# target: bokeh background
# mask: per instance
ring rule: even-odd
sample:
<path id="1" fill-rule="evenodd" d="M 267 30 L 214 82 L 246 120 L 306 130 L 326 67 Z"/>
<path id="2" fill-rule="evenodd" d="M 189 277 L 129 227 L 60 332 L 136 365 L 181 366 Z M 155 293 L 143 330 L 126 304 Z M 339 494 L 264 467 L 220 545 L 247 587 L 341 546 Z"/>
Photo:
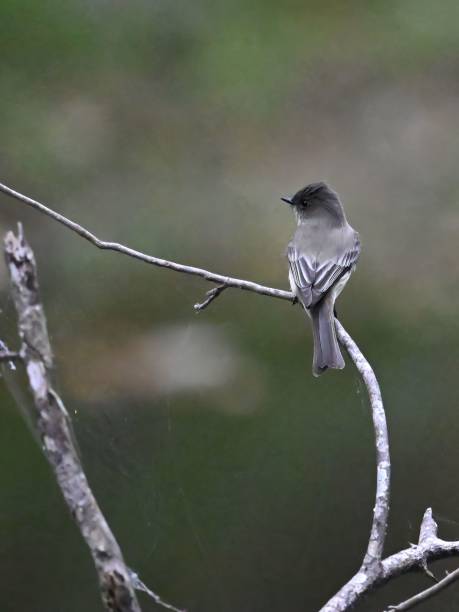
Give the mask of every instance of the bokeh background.
<path id="1" fill-rule="evenodd" d="M 453 0 L 359 1 L 114 1 L 1 0 L 0 13 L 0 181 L 42 201 L 106 238 L 167 258 L 286 289 L 285 246 L 293 229 L 293 218 L 278 198 L 314 180 L 327 179 L 342 195 L 350 221 L 362 234 L 363 252 L 358 270 L 340 300 L 339 316 L 375 367 L 384 393 L 390 429 L 393 465 L 392 509 L 387 554 L 415 542 L 422 512 L 432 504 L 443 537 L 459 539 L 458 299 L 459 160 L 459 4 Z M 210 286 L 201 280 L 165 271 L 95 248 L 46 217 L 1 194 L 0 234 L 21 220 L 38 259 L 42 292 L 57 362 L 56 384 L 75 420 L 75 429 L 88 477 L 132 568 L 166 599 L 193 612 L 293 612 L 317 610 L 359 566 L 368 536 L 375 483 L 373 436 L 365 391 L 352 365 L 316 380 L 311 375 L 311 332 L 302 312 L 284 302 L 230 289 L 200 316 L 192 308 Z M 6 385 L 0 382 L 0 588 L 4 612 L 69 612 L 101 610 L 93 566 L 37 445 Z M 365 599 L 357 610 L 375 612 L 429 585 L 426 575 L 404 576 Z M 0 268 L 0 335 L 15 346 L 15 320 L 4 267 Z M 445 612 L 459 607 L 459 588 L 453 587 L 418 609 Z M 8 385 L 21 394 L 21 373 L 7 375 Z M 156 610 L 154 603 L 140 595 L 143 610 Z"/>

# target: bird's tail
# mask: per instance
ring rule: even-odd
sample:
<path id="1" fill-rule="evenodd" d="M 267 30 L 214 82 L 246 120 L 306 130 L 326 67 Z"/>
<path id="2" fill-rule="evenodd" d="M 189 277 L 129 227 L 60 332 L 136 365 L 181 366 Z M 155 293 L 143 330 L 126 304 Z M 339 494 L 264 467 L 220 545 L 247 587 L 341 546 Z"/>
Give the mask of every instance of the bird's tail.
<path id="1" fill-rule="evenodd" d="M 337 341 L 334 320 L 334 300 L 332 296 L 328 296 L 310 309 L 312 321 L 314 343 L 313 370 L 313 375 L 317 377 L 329 368 L 338 369 L 342 369 L 346 366 Z"/>

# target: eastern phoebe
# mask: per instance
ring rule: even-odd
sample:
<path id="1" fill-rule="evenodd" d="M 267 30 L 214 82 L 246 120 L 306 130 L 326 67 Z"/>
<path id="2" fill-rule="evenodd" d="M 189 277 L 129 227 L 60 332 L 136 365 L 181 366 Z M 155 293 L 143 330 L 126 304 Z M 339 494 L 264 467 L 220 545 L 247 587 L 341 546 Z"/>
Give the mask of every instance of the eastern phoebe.
<path id="1" fill-rule="evenodd" d="M 334 302 L 344 287 L 354 269 L 360 254 L 359 234 L 348 224 L 339 196 L 323 182 L 308 184 L 291 198 L 283 197 L 281 199 L 292 206 L 297 220 L 297 228 L 287 250 L 289 265 L 289 279 L 292 291 L 312 319 L 314 346 L 313 365 L 312 369 L 314 376 L 318 376 L 329 368 L 342 369 L 345 365 L 336 337 L 334 319 L 335 315 Z"/>

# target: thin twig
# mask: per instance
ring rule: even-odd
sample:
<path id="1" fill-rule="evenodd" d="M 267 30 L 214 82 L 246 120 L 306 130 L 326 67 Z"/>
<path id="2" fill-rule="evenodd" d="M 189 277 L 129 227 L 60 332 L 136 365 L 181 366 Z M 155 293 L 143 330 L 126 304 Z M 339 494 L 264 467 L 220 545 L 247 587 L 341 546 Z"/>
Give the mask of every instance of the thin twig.
<path id="1" fill-rule="evenodd" d="M 452 584 L 459 579 L 459 568 L 448 574 L 445 577 L 434 585 L 424 590 L 410 598 L 396 605 L 390 605 L 387 611 L 401 611 L 410 609 L 425 601 L 439 592 Z"/>
<path id="2" fill-rule="evenodd" d="M 102 240 L 81 225 L 71 220 L 41 203 L 26 196 L 0 183 L 0 191 L 18 200 L 39 211 L 65 226 L 100 249 L 116 251 L 149 264 L 188 274 L 198 276 L 206 280 L 217 284 L 270 296 L 291 301 L 293 297 L 291 292 L 268 287 L 246 280 L 228 277 L 210 272 L 204 269 L 185 265 L 152 256 L 136 250 L 122 244 Z"/>
<path id="3" fill-rule="evenodd" d="M 22 345 L 22 353 L 36 412 L 37 428 L 45 455 L 53 470 L 69 509 L 90 549 L 98 575 L 103 603 L 108 612 L 141 612 L 132 584 L 129 571 L 124 562 L 121 551 L 91 491 L 74 445 L 67 413 L 62 402 L 52 388 L 50 378 L 53 359 L 49 341 L 45 316 L 39 297 L 35 259 L 32 251 L 21 234 L 17 237 L 10 231 L 5 238 L 5 253 L 12 286 L 12 294 L 18 317 L 18 324 Z"/>
<path id="4" fill-rule="evenodd" d="M 164 601 L 158 594 L 153 591 L 142 582 L 137 574 L 131 570 L 131 578 L 133 585 L 136 590 L 141 591 L 147 594 L 158 605 L 166 609 L 170 610 L 174 612 L 188 612 L 184 609 L 180 609 Z"/>
<path id="5" fill-rule="evenodd" d="M 211 302 L 217 298 L 227 287 L 227 285 L 220 285 L 206 292 L 207 298 L 201 303 L 196 303 L 194 306 L 194 310 L 198 312 L 202 311 L 209 306 Z"/>

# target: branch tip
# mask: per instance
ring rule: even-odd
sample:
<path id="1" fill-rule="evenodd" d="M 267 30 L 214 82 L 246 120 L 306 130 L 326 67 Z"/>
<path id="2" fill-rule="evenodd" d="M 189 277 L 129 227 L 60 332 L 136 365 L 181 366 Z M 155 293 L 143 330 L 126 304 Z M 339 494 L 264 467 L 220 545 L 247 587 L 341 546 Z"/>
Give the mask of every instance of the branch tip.
<path id="1" fill-rule="evenodd" d="M 133 570 L 129 570 L 131 580 L 135 589 L 142 592 L 146 593 L 150 598 L 154 600 L 156 604 L 160 606 L 173 612 L 188 612 L 184 609 L 180 609 L 164 601 L 158 594 L 153 591 L 142 582 L 137 573 L 136 574 Z"/>
<path id="2" fill-rule="evenodd" d="M 438 530 L 438 526 L 436 522 L 433 518 L 432 510 L 429 506 L 424 513 L 420 528 L 419 539 L 419 544 L 425 543 L 425 541 L 431 538 L 437 538 Z"/>
<path id="3" fill-rule="evenodd" d="M 211 302 L 217 298 L 229 285 L 222 284 L 206 292 L 207 298 L 201 303 L 197 303 L 194 305 L 194 309 L 196 312 L 200 312 L 209 306 Z"/>

